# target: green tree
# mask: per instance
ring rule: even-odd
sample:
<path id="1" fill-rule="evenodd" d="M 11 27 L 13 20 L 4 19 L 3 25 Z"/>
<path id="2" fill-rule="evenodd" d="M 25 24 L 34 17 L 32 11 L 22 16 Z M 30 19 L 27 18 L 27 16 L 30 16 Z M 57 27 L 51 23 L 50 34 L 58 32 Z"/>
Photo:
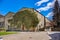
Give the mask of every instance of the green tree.
<path id="1" fill-rule="evenodd" d="M 21 27 L 21 25 L 24 31 L 24 27 L 28 29 L 32 27 L 35 28 L 39 22 L 38 17 L 37 19 L 37 14 L 34 13 L 36 12 L 32 12 L 28 10 L 24 10 L 24 11 L 17 12 L 13 17 L 14 23 L 13 24 L 18 27 Z"/>
<path id="2" fill-rule="evenodd" d="M 53 18 L 54 26 L 55 27 L 59 27 L 60 25 L 60 9 L 59 5 L 58 0 L 55 1 L 53 12 L 54 12 Z"/>

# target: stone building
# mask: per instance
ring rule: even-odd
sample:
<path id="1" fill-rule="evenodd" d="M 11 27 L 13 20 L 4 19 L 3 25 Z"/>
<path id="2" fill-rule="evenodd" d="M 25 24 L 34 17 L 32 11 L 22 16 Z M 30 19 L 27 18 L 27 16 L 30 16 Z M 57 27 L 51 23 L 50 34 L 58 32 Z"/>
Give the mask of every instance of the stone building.
<path id="1" fill-rule="evenodd" d="M 5 29 L 7 29 L 7 30 L 11 28 L 10 25 L 10 23 L 8 21 L 12 19 L 13 19 L 14 13 L 12 12 L 8 12 L 5 17 Z"/>
<path id="2" fill-rule="evenodd" d="M 39 22 L 36 28 L 34 29 L 39 31 L 39 29 L 46 28 L 46 24 L 47 25 L 49 26 L 48 30 L 52 28 L 51 27 L 51 26 L 47 24 L 50 23 L 51 23 L 46 17 L 41 14 L 36 10 L 32 8 L 23 8 L 19 11 L 30 10 L 31 12 L 35 12 L 35 15 L 36 13 L 39 21 Z M 6 16 L 0 15 L 0 27 L 5 27 L 6 30 L 10 30 L 8 29 L 12 30 L 10 26 L 10 23 L 8 21 L 11 19 L 13 19 L 14 13 L 12 12 L 8 12 L 8 14 Z M 50 30 L 50 31 L 51 31 L 52 30 Z"/>
<path id="3" fill-rule="evenodd" d="M 51 21 L 46 18 L 45 19 L 45 31 L 52 31 L 53 25 L 52 21 Z"/>
<path id="4" fill-rule="evenodd" d="M 21 11 L 28 10 L 32 12 L 36 12 L 34 13 L 37 14 L 37 17 L 39 21 L 39 23 L 36 28 L 36 30 L 38 30 L 42 28 L 44 28 L 45 24 L 44 26 L 44 19 L 45 17 L 36 10 L 32 8 L 22 8 Z"/>
<path id="5" fill-rule="evenodd" d="M 0 28 L 4 27 L 5 25 L 5 17 L 2 15 L 0 15 Z"/>
<path id="6" fill-rule="evenodd" d="M 36 10 L 31 8 L 22 8 L 21 11 L 28 10 L 32 11 L 30 12 L 35 12 L 36 15 L 37 13 L 37 17 L 39 21 L 39 22 L 36 28 L 36 30 L 39 30 L 44 29 L 45 31 L 49 30 L 47 31 L 51 31 L 53 25 L 52 25 L 50 20 L 47 20 L 49 19 L 44 16 L 42 16 L 44 15 L 40 13 Z"/>
<path id="7" fill-rule="evenodd" d="M 7 30 L 11 28 L 9 27 L 10 25 L 10 23 L 8 23 L 9 20 L 13 18 L 14 13 L 13 12 L 9 12 L 4 16 L 0 14 L 0 28 L 5 28 Z"/>

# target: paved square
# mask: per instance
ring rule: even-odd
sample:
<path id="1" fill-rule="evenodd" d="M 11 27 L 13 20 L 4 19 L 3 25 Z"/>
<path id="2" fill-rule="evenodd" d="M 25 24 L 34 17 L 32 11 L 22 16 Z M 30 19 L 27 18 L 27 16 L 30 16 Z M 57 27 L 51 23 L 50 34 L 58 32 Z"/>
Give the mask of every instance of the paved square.
<path id="1" fill-rule="evenodd" d="M 47 32 L 18 32 L 20 33 L 10 35 L 2 36 L 3 38 L 3 40 L 49 40 L 49 35 L 48 37 Z"/>

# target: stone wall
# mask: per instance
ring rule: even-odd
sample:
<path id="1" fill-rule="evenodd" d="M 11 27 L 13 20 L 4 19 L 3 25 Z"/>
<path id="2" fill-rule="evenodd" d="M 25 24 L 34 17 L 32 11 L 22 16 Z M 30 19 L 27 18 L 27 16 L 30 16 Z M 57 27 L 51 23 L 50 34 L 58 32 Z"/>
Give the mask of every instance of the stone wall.
<path id="1" fill-rule="evenodd" d="M 0 27 L 4 27 L 5 25 L 5 17 L 3 16 L 1 17 L 0 15 Z"/>

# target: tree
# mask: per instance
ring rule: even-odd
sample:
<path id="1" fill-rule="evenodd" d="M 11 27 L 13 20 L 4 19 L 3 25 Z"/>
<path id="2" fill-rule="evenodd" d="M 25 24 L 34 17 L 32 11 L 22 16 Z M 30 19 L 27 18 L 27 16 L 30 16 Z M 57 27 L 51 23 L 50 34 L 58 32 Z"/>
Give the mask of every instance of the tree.
<path id="1" fill-rule="evenodd" d="M 53 9 L 54 14 L 53 17 L 54 27 L 59 27 L 60 25 L 60 11 L 59 13 L 60 10 L 58 0 L 56 0 L 54 6 L 54 11 Z"/>
<path id="2" fill-rule="evenodd" d="M 34 13 L 36 12 L 32 12 L 28 10 L 24 10 L 24 11 L 17 12 L 13 17 L 14 22 L 13 23 L 15 26 L 20 27 L 22 26 L 23 31 L 24 29 L 24 27 L 29 30 L 31 27 L 35 28 L 39 22 L 38 17 L 37 19 L 37 14 Z"/>

